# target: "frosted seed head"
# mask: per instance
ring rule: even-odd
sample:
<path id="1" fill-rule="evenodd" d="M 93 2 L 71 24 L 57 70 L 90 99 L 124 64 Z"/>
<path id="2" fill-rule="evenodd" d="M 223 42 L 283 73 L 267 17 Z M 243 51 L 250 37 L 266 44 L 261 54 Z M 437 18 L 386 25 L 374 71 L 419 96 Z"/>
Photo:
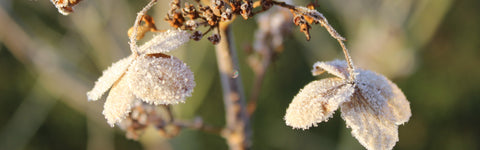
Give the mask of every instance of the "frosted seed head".
<path id="1" fill-rule="evenodd" d="M 325 72 L 325 71 L 338 77 L 342 79 L 347 79 L 349 76 L 347 64 L 347 62 L 342 60 L 333 60 L 335 61 L 321 62 L 316 62 L 313 66 L 312 73 L 315 77 L 315 75 L 319 75 Z"/>
<path id="2" fill-rule="evenodd" d="M 112 64 L 108 69 L 104 70 L 102 75 L 95 83 L 95 85 L 91 91 L 87 92 L 87 96 L 88 100 L 94 101 L 99 99 L 108 89 L 110 89 L 114 83 L 118 81 L 125 72 L 130 65 L 133 60 L 133 56 L 128 56 L 130 57 L 124 58 Z"/>
<path id="3" fill-rule="evenodd" d="M 139 53 L 142 54 L 148 54 L 165 53 L 175 49 L 181 45 L 189 41 L 190 39 L 190 35 L 188 32 L 181 30 L 167 30 L 167 31 L 154 35 L 154 37 L 149 41 L 142 45 L 139 49 Z"/>
<path id="4" fill-rule="evenodd" d="M 129 113 L 131 109 L 131 105 L 132 105 L 135 98 L 134 94 L 132 92 L 129 87 L 128 78 L 123 78 L 117 82 L 112 88 L 108 96 L 104 105 L 104 107 L 103 114 L 107 120 L 108 124 L 113 127 L 115 123 L 118 123 L 122 121 Z"/>
<path id="5" fill-rule="evenodd" d="M 160 104 L 176 104 L 180 102 L 184 102 L 186 97 L 190 97 L 195 85 L 193 73 L 191 71 L 185 63 L 175 57 L 159 53 L 160 54 L 145 55 L 139 56 L 136 62 L 134 62 L 127 73 L 127 74 L 131 74 L 130 81 L 130 86 L 136 96 L 146 102 L 157 105 Z"/>
<path id="6" fill-rule="evenodd" d="M 339 105 L 346 101 L 348 101 L 353 92 L 353 85 L 345 83 L 342 79 L 338 78 L 328 78 L 317 81 L 314 81 L 305 86 L 294 98 L 287 109 L 286 114 L 284 118 L 288 126 L 292 126 L 294 128 L 307 129 L 313 126 L 317 126 L 317 124 L 321 122 L 326 121 L 331 117 L 336 109 L 338 109 Z"/>

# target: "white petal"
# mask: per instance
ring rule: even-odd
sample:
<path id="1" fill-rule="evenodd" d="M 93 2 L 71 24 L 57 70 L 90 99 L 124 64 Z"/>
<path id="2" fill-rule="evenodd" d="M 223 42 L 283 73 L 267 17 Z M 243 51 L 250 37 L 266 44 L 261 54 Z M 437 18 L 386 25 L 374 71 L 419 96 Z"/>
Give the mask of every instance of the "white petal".
<path id="1" fill-rule="evenodd" d="M 328 78 L 321 80 L 312 82 L 305 86 L 294 98 L 290 104 L 286 112 L 285 119 L 287 125 L 296 128 L 307 129 L 310 127 L 315 126 L 322 121 L 326 121 L 330 118 L 341 103 L 348 101 L 353 92 L 354 87 L 350 84 L 346 84 L 343 79 L 335 78 Z"/>
<path id="2" fill-rule="evenodd" d="M 112 88 L 108 96 L 104 105 L 103 115 L 104 113 L 104 115 L 107 120 L 108 124 L 113 127 L 115 123 L 119 123 L 121 121 L 127 116 L 131 109 L 131 106 L 134 100 L 135 100 L 135 96 L 132 92 L 129 87 L 128 77 L 123 77 L 125 78 L 120 79 Z"/>
<path id="3" fill-rule="evenodd" d="M 142 54 L 150 54 L 161 53 L 165 53 L 177 48 L 179 46 L 190 40 L 190 35 L 188 32 L 181 30 L 167 30 L 167 31 L 160 33 L 156 35 L 149 41 L 142 45 L 139 49 L 139 53 Z"/>
<path id="4" fill-rule="evenodd" d="M 108 69 L 104 70 L 102 76 L 95 82 L 95 86 L 94 87 L 91 91 L 87 92 L 87 96 L 88 100 L 94 101 L 99 99 L 106 92 L 125 72 L 133 60 L 133 56 L 128 56 L 130 57 L 124 58 L 116 62 L 111 66 Z"/>
<path id="5" fill-rule="evenodd" d="M 385 115 L 381 115 L 381 112 L 390 109 L 385 105 L 380 108 L 374 108 L 375 104 L 371 104 L 370 101 L 365 99 L 364 95 L 361 94 L 357 88 L 354 94 L 353 93 L 352 99 L 348 102 L 343 103 L 341 106 L 342 117 L 346 122 L 347 126 L 352 129 L 352 135 L 366 148 L 370 150 L 381 150 L 392 149 L 398 140 L 398 126 Z"/>
<path id="6" fill-rule="evenodd" d="M 180 102 L 184 102 L 186 97 L 190 97 L 195 85 L 193 74 L 186 64 L 174 57 L 163 54 L 157 54 L 153 55 L 140 56 L 136 62 L 132 66 L 127 73 L 132 75 L 131 82 L 130 84 L 135 95 L 146 102 L 156 104 L 175 104 Z"/>
<path id="7" fill-rule="evenodd" d="M 317 62 L 313 65 L 312 74 L 315 75 L 319 75 L 326 71 L 329 73 L 334 75 L 342 79 L 347 79 L 349 75 L 346 61 L 340 60 L 333 60 L 335 61 L 323 62 Z"/>

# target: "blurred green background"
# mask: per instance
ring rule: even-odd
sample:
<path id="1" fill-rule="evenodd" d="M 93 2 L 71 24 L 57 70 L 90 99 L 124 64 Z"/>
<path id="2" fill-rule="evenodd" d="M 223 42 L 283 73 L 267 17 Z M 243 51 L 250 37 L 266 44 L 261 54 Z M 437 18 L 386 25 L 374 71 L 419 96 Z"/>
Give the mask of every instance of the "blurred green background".
<path id="1" fill-rule="evenodd" d="M 1 0 L 0 6 L 0 150 L 29 149 L 87 149 L 91 150 L 128 149 L 227 149 L 225 141 L 217 135 L 185 129 L 176 137 L 169 139 L 162 138 L 153 130 L 149 130 L 138 142 L 126 139 L 123 131 L 108 126 L 101 112 L 104 100 L 88 103 L 85 93 L 93 87 L 93 83 L 110 64 L 128 55 L 129 49 L 126 32 L 133 23 L 136 12 L 148 2 L 143 0 L 85 0 L 75 7 L 75 12 L 68 16 L 60 15 L 49 0 Z M 323 13 L 337 30 L 348 39 L 347 45 L 352 53 L 354 61 L 358 66 L 386 75 L 402 89 L 410 102 L 413 115 L 408 123 L 399 127 L 399 140 L 394 149 L 480 149 L 480 66 L 480 1 L 469 0 L 318 0 L 318 10 Z M 286 126 L 282 118 L 289 103 L 301 88 L 309 82 L 317 79 L 310 74 L 311 65 L 317 61 L 326 61 L 343 58 L 340 48 L 324 29 L 317 25 L 311 30 L 312 39 L 308 42 L 298 28 L 293 28 L 293 34 L 285 37 L 284 50 L 268 70 L 262 89 L 257 110 L 252 119 L 254 149 L 343 149 L 364 149 L 350 134 L 338 112 L 329 121 L 309 130 L 294 130 Z M 189 65 L 195 74 L 196 86 L 193 95 L 186 103 L 174 107 L 176 118 L 188 120 L 200 115 L 208 125 L 222 126 L 224 122 L 222 95 L 213 46 L 204 38 L 201 42 L 191 42 L 172 53 Z M 248 97 L 254 74 L 247 64 L 247 54 L 244 50 L 251 46 L 257 25 L 255 19 L 245 20 L 239 18 L 232 25 L 237 49 L 240 57 L 239 69 Z M 162 0 L 150 11 L 160 29 L 169 29 L 163 20 L 169 1 Z M 297 5 L 307 5 L 310 1 L 293 1 Z"/>

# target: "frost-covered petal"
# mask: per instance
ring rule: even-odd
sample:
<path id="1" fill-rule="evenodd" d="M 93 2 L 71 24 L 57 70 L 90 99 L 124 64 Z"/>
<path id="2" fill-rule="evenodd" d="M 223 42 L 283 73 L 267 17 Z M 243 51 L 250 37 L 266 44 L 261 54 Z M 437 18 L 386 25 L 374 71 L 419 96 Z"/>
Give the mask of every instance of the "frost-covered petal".
<path id="1" fill-rule="evenodd" d="M 393 96 L 387 101 L 388 105 L 392 111 L 393 114 L 395 118 L 395 123 L 398 125 L 402 124 L 408 121 L 411 115 L 410 103 L 409 102 L 406 98 L 404 94 L 401 90 L 401 89 L 397 87 L 397 85 L 389 81 L 389 83 L 391 87 L 393 92 Z"/>
<path id="2" fill-rule="evenodd" d="M 296 128 L 307 129 L 310 127 L 315 126 L 319 123 L 323 121 L 327 121 L 333 114 L 340 104 L 346 101 L 348 101 L 353 92 L 354 87 L 350 84 L 346 84 L 343 79 L 335 78 L 328 78 L 321 80 L 312 82 L 305 86 L 294 98 L 290 104 L 286 112 L 285 119 L 287 125 Z"/>
<path id="3" fill-rule="evenodd" d="M 342 118 L 346 121 L 347 126 L 352 129 L 352 135 L 366 148 L 370 150 L 381 150 L 392 149 L 398 140 L 398 127 L 394 122 L 390 120 L 389 116 L 378 113 L 389 109 L 385 104 L 383 107 L 375 108 L 375 104 L 372 104 L 370 100 L 365 99 L 365 96 L 360 93 L 359 89 L 356 89 L 350 101 L 346 102 L 341 105 Z"/>
<path id="4" fill-rule="evenodd" d="M 312 74 L 315 75 L 319 75 L 325 72 L 325 71 L 338 77 L 342 79 L 347 79 L 349 75 L 348 71 L 347 62 L 342 60 L 333 60 L 335 61 L 321 62 L 317 62 L 313 65 Z"/>
<path id="5" fill-rule="evenodd" d="M 110 89 L 114 83 L 120 79 L 120 78 L 125 72 L 133 60 L 133 56 L 128 56 L 130 57 L 124 58 L 116 62 L 111 66 L 108 69 L 104 70 L 102 75 L 95 83 L 95 85 L 91 91 L 87 92 L 87 96 L 88 100 L 90 100 L 94 101 L 99 99 L 108 89 Z"/>
<path id="6" fill-rule="evenodd" d="M 148 54 L 165 53 L 177 48 L 178 47 L 186 42 L 190 41 L 190 35 L 188 32 L 181 30 L 167 30 L 167 31 L 154 35 L 154 37 L 149 41 L 142 45 L 139 49 L 139 53 L 142 54 Z"/>
<path id="7" fill-rule="evenodd" d="M 186 97 L 190 97 L 195 85 L 193 73 L 184 62 L 174 57 L 163 54 L 153 54 L 151 55 L 141 55 L 132 65 L 127 73 L 132 75 L 130 85 L 135 95 L 146 102 L 156 104 L 175 104 L 180 102 L 184 102 Z"/>
<path id="8" fill-rule="evenodd" d="M 102 112 L 107 120 L 108 124 L 113 127 L 115 123 L 119 123 L 121 121 L 127 116 L 130 111 L 131 105 L 135 99 L 135 96 L 130 89 L 128 79 L 129 78 L 125 77 L 121 79 L 112 87 L 104 105 L 104 109 L 103 112 Z"/>
<path id="9" fill-rule="evenodd" d="M 374 72 L 366 70 L 357 69 L 358 74 L 356 80 L 357 78 L 357 86 L 362 94 L 372 105 L 371 107 L 375 108 L 377 110 L 383 110 L 378 112 L 379 113 L 397 124 L 402 124 L 407 121 L 408 121 L 411 114 L 409 103 L 406 98 L 402 91 L 393 83 L 383 76 Z M 389 109 L 380 109 L 386 107 Z"/>

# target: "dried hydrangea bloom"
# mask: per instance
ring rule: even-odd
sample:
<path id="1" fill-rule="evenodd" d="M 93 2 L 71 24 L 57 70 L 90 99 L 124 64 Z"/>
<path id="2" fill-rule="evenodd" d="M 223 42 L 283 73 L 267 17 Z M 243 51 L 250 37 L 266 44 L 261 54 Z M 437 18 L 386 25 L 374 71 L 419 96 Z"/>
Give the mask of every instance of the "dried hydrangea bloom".
<path id="1" fill-rule="evenodd" d="M 347 62 L 338 60 L 329 62 L 316 62 L 312 71 L 315 76 L 326 71 L 336 76 L 334 77 L 311 82 L 297 94 L 287 110 L 285 118 L 287 125 L 297 128 L 306 129 L 319 123 L 328 120 L 337 108 L 341 107 L 342 117 L 346 122 L 347 126 L 352 129 L 352 135 L 365 147 L 370 150 L 383 149 L 392 149 L 398 140 L 398 125 L 402 124 L 408 121 L 411 115 L 409 103 L 400 89 L 393 83 L 383 76 L 375 73 L 371 71 L 359 69 L 355 70 L 355 81 L 352 83 L 347 82 L 346 77 L 348 77 Z"/>
<path id="2" fill-rule="evenodd" d="M 154 38 L 145 44 L 152 47 L 141 46 L 139 55 L 134 54 L 115 63 L 110 67 L 104 71 L 102 76 L 97 80 L 94 87 L 91 91 L 87 92 L 87 96 L 89 100 L 98 100 L 107 90 L 111 88 L 110 92 L 105 103 L 103 113 L 108 122 L 111 126 L 122 121 L 128 114 L 135 99 L 139 99 L 147 103 L 160 104 L 172 104 L 185 101 L 185 98 L 191 96 L 195 84 L 193 74 L 186 64 L 174 57 L 158 52 L 167 52 L 186 42 L 188 40 L 182 40 L 190 36 L 183 31 L 173 30 Z M 174 41 L 178 38 L 180 40 Z"/>

